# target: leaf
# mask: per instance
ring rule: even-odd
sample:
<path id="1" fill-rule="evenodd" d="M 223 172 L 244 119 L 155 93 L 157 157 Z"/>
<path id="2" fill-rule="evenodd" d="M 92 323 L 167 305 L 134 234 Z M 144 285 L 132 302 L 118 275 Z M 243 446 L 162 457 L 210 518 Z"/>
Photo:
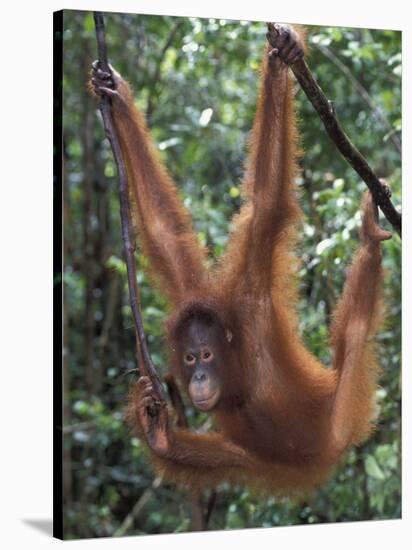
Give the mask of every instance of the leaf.
<path id="1" fill-rule="evenodd" d="M 232 188 L 231 186 L 229 193 L 232 198 L 236 198 L 239 197 L 240 193 L 240 192 L 239 188 L 233 186 Z"/>
<path id="2" fill-rule="evenodd" d="M 340 192 L 343 191 L 345 183 L 344 179 L 342 178 L 336 178 L 333 183 L 333 187 L 336 191 Z"/>
<path id="3" fill-rule="evenodd" d="M 334 242 L 332 239 L 326 238 L 328 239 L 325 239 L 318 244 L 316 248 L 316 254 L 320 255 L 324 254 L 327 250 L 333 246 Z"/>
<path id="4" fill-rule="evenodd" d="M 199 118 L 199 125 L 202 127 L 206 127 L 209 123 L 212 117 L 213 113 L 213 109 L 212 108 L 208 108 L 203 110 Z"/>
<path id="5" fill-rule="evenodd" d="M 365 464 L 365 468 L 368 475 L 373 478 L 380 480 L 384 480 L 385 476 L 383 472 L 377 462 L 374 456 L 370 455 L 366 457 Z"/>

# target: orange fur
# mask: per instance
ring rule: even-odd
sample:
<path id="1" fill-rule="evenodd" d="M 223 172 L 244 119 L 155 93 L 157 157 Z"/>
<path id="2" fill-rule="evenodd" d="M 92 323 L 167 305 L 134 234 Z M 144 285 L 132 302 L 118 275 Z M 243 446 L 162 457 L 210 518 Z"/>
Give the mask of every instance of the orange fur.
<path id="1" fill-rule="evenodd" d="M 366 228 L 335 315 L 331 339 L 334 352 L 334 367 L 328 370 L 305 349 L 298 334 L 295 306 L 297 298 L 295 279 L 296 260 L 293 254 L 297 223 L 301 215 L 293 184 L 297 171 L 297 135 L 291 86 L 287 67 L 278 58 L 270 62 L 266 50 L 262 65 L 261 87 L 243 188 L 245 203 L 236 218 L 228 249 L 222 261 L 209 272 L 204 268 L 205 251 L 199 246 L 188 215 L 180 203 L 176 190 L 169 176 L 161 165 L 142 116 L 134 105 L 132 95 L 126 83 L 121 79 L 117 89 L 120 98 L 113 98 L 114 118 L 127 167 L 130 188 L 136 208 L 140 239 L 159 283 L 175 309 L 168 323 L 169 346 L 173 371 L 181 375 L 181 360 L 175 332 L 189 312 L 210 311 L 219 325 L 233 333 L 233 340 L 224 348 L 225 363 L 220 368 L 229 391 L 214 413 L 219 432 L 206 434 L 192 433 L 185 429 L 169 427 L 170 449 L 164 456 L 151 455 L 156 469 L 169 480 L 193 488 L 212 486 L 225 480 L 244 483 L 272 492 L 285 493 L 308 489 L 324 481 L 349 445 L 361 442 L 372 430 L 372 407 L 376 384 L 377 367 L 370 338 L 379 325 L 379 302 L 381 279 L 379 240 Z M 132 387 L 127 412 L 128 423 L 141 435 L 137 418 L 138 396 Z M 365 218 L 370 223 L 370 204 L 365 204 Z"/>

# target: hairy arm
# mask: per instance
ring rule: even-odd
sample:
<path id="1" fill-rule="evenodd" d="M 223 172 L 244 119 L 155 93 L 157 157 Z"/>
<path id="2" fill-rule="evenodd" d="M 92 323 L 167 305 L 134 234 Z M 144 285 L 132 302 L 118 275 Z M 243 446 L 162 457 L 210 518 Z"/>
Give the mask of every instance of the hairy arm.
<path id="1" fill-rule="evenodd" d="M 139 436 L 143 438 L 152 452 L 164 466 L 172 467 L 183 470 L 187 467 L 191 470 L 224 470 L 228 468 L 252 468 L 256 462 L 248 452 L 228 440 L 221 434 L 216 432 L 204 434 L 195 433 L 183 428 L 175 428 L 170 426 L 167 408 L 157 403 L 154 398 L 152 385 L 148 377 L 142 376 L 132 387 L 130 392 L 126 416 L 129 424 Z"/>
<path id="2" fill-rule="evenodd" d="M 336 453 L 342 452 L 351 441 L 356 426 L 371 417 L 376 374 L 375 359 L 373 351 L 373 342 L 369 342 L 370 337 L 375 333 L 382 320 L 380 304 L 382 293 L 383 272 L 381 262 L 381 241 L 389 239 L 391 234 L 381 229 L 377 222 L 377 209 L 369 190 L 363 199 L 363 220 L 360 235 L 361 241 L 348 274 L 342 296 L 337 306 L 331 331 L 331 338 L 334 351 L 334 365 L 338 375 L 338 384 L 331 417 L 332 443 Z"/>
<path id="3" fill-rule="evenodd" d="M 251 136 L 243 191 L 247 200 L 235 222 L 235 230 L 231 238 L 226 259 L 232 271 L 226 276 L 234 287 L 238 281 L 245 281 L 248 289 L 254 287 L 267 295 L 273 279 L 272 266 L 273 251 L 279 243 L 282 248 L 285 237 L 285 231 L 299 217 L 299 209 L 292 186 L 297 170 L 296 166 L 297 146 L 292 91 L 287 66 L 303 56 L 303 45 L 296 32 L 285 26 L 268 34 L 270 45 L 266 48 L 262 62 L 260 90 L 254 124 Z"/>
<path id="4" fill-rule="evenodd" d="M 150 138 L 149 132 L 142 114 L 135 105 L 131 89 L 125 80 L 113 70 L 111 74 L 103 72 L 96 61 L 93 65 L 91 85 L 97 95 L 107 95 L 111 98 L 113 116 L 127 170 L 129 188 L 144 252 L 150 259 L 151 266 L 162 288 L 173 303 L 179 303 L 183 297 L 202 287 L 205 277 L 204 264 L 204 253 L 193 231 L 189 215 L 180 202 L 176 188 L 170 176 L 160 161 L 158 153 Z"/>

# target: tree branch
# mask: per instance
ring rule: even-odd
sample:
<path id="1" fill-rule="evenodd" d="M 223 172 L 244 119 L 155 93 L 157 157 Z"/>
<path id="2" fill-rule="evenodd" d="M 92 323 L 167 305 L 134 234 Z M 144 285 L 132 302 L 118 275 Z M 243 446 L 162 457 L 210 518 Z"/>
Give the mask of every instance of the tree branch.
<path id="1" fill-rule="evenodd" d="M 129 293 L 130 302 L 135 326 L 138 361 L 141 371 L 150 376 L 158 400 L 164 403 L 164 396 L 162 386 L 148 351 L 143 325 L 140 308 L 139 290 L 137 285 L 136 270 L 134 254 L 135 248 L 132 236 L 132 226 L 129 208 L 127 174 L 112 116 L 110 99 L 106 96 L 101 99 L 99 106 L 102 116 L 106 135 L 111 145 L 119 176 L 119 189 L 122 235 L 127 268 Z M 110 72 L 107 54 L 103 13 L 94 11 L 94 17 L 99 58 L 102 70 Z"/>
<path id="2" fill-rule="evenodd" d="M 167 389 L 173 408 L 175 411 L 177 416 L 176 421 L 178 427 L 187 428 L 189 426 L 184 405 L 181 393 L 173 375 L 171 373 L 167 373 L 164 377 Z"/>
<path id="3" fill-rule="evenodd" d="M 106 134 L 110 142 L 117 167 L 119 176 L 119 190 L 121 211 L 122 233 L 126 259 L 130 299 L 136 330 L 136 338 L 139 361 L 145 373 L 149 375 L 158 394 L 158 399 L 164 402 L 163 390 L 148 351 L 142 322 L 134 256 L 134 247 L 132 237 L 132 228 L 127 189 L 127 175 L 119 143 L 112 118 L 110 98 L 103 97 L 99 105 L 103 120 Z M 211 498 L 204 512 L 201 499 L 198 494 L 191 494 L 192 522 L 192 530 L 205 530 L 215 499 Z M 162 482 L 161 478 L 156 478 L 151 486 L 143 494 L 121 525 L 115 532 L 115 536 L 120 536 L 127 532 L 145 504 L 151 497 L 156 489 Z M 172 375 L 165 378 L 172 403 L 177 413 L 177 422 L 179 426 L 187 427 L 188 423 L 182 398 L 178 387 Z M 107 57 L 103 14 L 99 12 L 94 12 L 94 16 L 99 57 L 102 69 L 110 72 Z M 178 27 L 177 25 L 168 42 L 171 41 Z"/>
<path id="4" fill-rule="evenodd" d="M 319 115 L 329 136 L 345 159 L 353 168 L 367 185 L 373 196 L 374 200 L 400 237 L 401 235 L 401 215 L 396 209 L 388 196 L 387 189 L 380 181 L 365 159 L 358 150 L 351 142 L 338 121 L 331 104 L 327 99 L 325 95 L 313 76 L 304 59 L 300 59 L 290 67 L 293 72 L 300 85 Z"/>
<path id="5" fill-rule="evenodd" d="M 124 536 L 130 529 L 132 527 L 135 520 L 139 515 L 141 511 L 149 500 L 154 496 L 155 490 L 159 488 L 162 482 L 162 477 L 156 477 L 153 481 L 150 487 L 146 488 L 130 512 L 126 517 L 118 528 L 114 531 L 113 536 L 118 537 Z"/>

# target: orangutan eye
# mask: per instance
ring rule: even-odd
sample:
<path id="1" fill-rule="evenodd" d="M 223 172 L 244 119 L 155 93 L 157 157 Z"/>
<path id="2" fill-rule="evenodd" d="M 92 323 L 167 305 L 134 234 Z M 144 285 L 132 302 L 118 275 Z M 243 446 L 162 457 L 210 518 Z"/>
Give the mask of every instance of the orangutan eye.
<path id="1" fill-rule="evenodd" d="M 202 355 L 204 361 L 209 361 L 213 359 L 213 355 L 211 351 L 207 350 L 205 350 Z"/>
<path id="2" fill-rule="evenodd" d="M 194 355 L 190 354 L 186 354 L 184 358 L 185 363 L 189 365 L 193 365 L 194 364 L 196 359 L 195 359 Z"/>

